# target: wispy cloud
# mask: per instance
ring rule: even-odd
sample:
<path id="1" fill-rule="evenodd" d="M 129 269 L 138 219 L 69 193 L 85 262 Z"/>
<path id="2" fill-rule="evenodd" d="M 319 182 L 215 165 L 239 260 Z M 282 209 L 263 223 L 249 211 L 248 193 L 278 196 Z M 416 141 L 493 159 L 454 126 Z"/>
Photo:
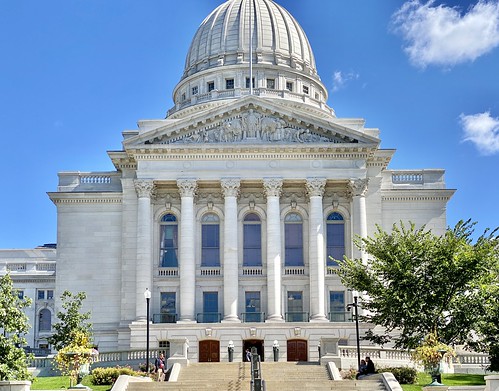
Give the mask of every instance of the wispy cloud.
<path id="1" fill-rule="evenodd" d="M 411 63 L 418 67 L 424 68 L 429 65 L 434 65 L 446 67 L 473 60 L 491 51 L 499 45 L 499 0 L 480 0 L 473 6 L 461 13 L 459 8 L 442 5 L 434 5 L 435 1 L 431 0 L 423 3 L 419 0 L 410 0 L 403 4 L 401 8 L 392 16 L 392 24 L 394 31 L 401 34 L 405 42 L 404 49 L 408 55 Z"/>
<path id="2" fill-rule="evenodd" d="M 467 115 L 461 114 L 459 118 L 464 132 L 463 141 L 471 141 L 483 155 L 491 155 L 499 152 L 499 118 L 495 118 L 490 115 L 490 112 L 478 113 L 480 114 Z"/>
<path id="3" fill-rule="evenodd" d="M 347 83 L 353 80 L 357 80 L 359 78 L 359 74 L 352 72 L 345 73 L 341 71 L 335 71 L 333 74 L 333 92 L 341 89 L 344 88 Z"/>

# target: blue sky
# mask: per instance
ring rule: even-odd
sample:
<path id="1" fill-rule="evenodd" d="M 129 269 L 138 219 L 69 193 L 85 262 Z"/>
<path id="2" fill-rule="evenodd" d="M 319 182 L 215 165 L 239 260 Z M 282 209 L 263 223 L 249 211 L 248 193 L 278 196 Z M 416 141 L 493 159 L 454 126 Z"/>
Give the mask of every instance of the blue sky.
<path id="1" fill-rule="evenodd" d="M 200 23 L 223 0 L 48 0 L 0 0 L 0 117 L 1 135 L 0 248 L 30 248 L 57 240 L 56 209 L 45 193 L 57 190 L 57 173 L 63 171 L 106 171 L 114 169 L 105 151 L 121 149 L 122 130 L 135 129 L 137 120 L 163 118 L 172 104 L 171 92 L 181 76 L 189 44 Z M 477 230 L 499 226 L 499 30 L 499 0 L 430 2 L 383 0 L 277 0 L 289 10 L 305 30 L 313 48 L 319 73 L 330 94 L 329 103 L 339 117 L 366 118 L 366 126 L 381 129 L 382 148 L 398 149 L 389 168 L 400 169 L 445 168 L 447 187 L 458 190 L 448 205 L 448 225 L 453 226 L 460 218 L 478 221 Z"/>

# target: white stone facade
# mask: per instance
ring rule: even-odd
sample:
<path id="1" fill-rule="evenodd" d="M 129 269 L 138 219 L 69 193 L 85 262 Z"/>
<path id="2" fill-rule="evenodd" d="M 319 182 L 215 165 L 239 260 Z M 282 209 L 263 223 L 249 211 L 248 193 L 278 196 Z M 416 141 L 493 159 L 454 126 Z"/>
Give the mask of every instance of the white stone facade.
<path id="1" fill-rule="evenodd" d="M 387 168 L 395 150 L 380 150 L 379 130 L 365 128 L 363 119 L 339 119 L 326 104 L 327 92 L 315 70 L 315 60 L 302 29 L 286 11 L 270 0 L 228 0 L 202 24 L 199 30 L 226 44 L 224 55 L 211 46 L 201 51 L 202 42 L 194 38 L 183 77 L 173 93 L 175 105 L 164 120 L 139 121 L 138 130 L 123 131 L 123 151 L 108 152 L 116 172 L 60 172 L 58 191 L 48 193 L 58 212 L 57 271 L 53 287 L 57 299 L 65 289 L 86 292 L 85 310 L 91 310 L 96 343 L 101 351 L 145 347 L 146 310 L 145 289 L 151 290 L 151 346 L 169 348 L 172 356 L 186 354 L 190 361 L 226 360 L 229 341 L 235 342 L 235 360 L 242 360 L 245 348 L 256 344 L 265 360 L 271 360 L 274 341 L 279 344 L 281 359 L 318 360 L 320 344 L 353 343 L 356 333 L 345 307 L 353 297 L 340 282 L 328 257 L 331 252 L 369 260 L 353 246 L 354 237 L 374 234 L 376 224 L 387 230 L 400 221 L 425 225 L 439 235 L 446 230 L 446 204 L 455 191 L 446 189 L 443 170 L 391 170 Z M 249 7 L 268 10 L 253 21 L 255 41 L 251 55 L 240 27 L 231 34 L 240 34 L 241 45 L 234 47 L 231 36 L 205 26 L 224 26 L 224 18 L 233 19 L 232 9 L 241 6 L 245 10 L 237 20 L 249 22 Z M 289 33 L 302 47 L 303 58 L 298 58 L 296 49 L 273 48 L 266 40 L 273 39 L 265 24 L 271 19 L 278 23 L 274 33 Z M 251 74 L 256 77 L 254 89 L 245 84 Z"/>

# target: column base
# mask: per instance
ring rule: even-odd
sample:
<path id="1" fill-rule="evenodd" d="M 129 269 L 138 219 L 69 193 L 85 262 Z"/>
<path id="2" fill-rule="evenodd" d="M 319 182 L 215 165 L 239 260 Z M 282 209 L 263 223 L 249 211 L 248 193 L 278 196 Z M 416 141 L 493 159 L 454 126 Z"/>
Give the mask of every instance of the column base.
<path id="1" fill-rule="evenodd" d="M 228 316 L 221 320 L 221 323 L 241 323 L 241 320 L 236 316 Z"/>
<path id="2" fill-rule="evenodd" d="M 281 315 L 271 315 L 273 316 L 269 316 L 265 321 L 265 323 L 274 323 L 272 322 L 279 323 L 284 323 L 285 321 Z"/>
<path id="3" fill-rule="evenodd" d="M 176 322 L 178 324 L 190 324 L 197 323 L 197 321 L 190 319 L 181 319 Z"/>
<path id="4" fill-rule="evenodd" d="M 309 322 L 324 323 L 329 322 L 329 320 L 323 315 L 315 315 L 311 317 L 310 316 Z"/>

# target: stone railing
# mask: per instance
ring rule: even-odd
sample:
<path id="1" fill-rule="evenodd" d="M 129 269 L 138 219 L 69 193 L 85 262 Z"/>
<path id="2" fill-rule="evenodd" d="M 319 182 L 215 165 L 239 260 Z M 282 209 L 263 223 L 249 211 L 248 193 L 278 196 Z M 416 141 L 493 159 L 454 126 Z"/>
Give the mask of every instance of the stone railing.
<path id="1" fill-rule="evenodd" d="M 73 191 L 121 191 L 121 176 L 119 172 L 64 172 L 59 174 L 59 180 L 58 191 L 62 192 Z"/>
<path id="2" fill-rule="evenodd" d="M 444 177 L 445 171 L 440 169 L 425 169 L 421 170 L 387 170 L 382 173 L 384 179 L 382 185 L 382 189 L 396 189 L 414 186 L 424 189 L 445 189 L 445 182 Z"/>
<path id="3" fill-rule="evenodd" d="M 179 275 L 179 271 L 178 267 L 161 267 L 159 268 L 158 269 L 158 277 L 178 277 Z"/>
<path id="4" fill-rule="evenodd" d="M 56 269 L 56 261 L 42 260 L 35 260 L 37 261 L 29 260 L 21 261 L 17 260 L 13 261 L 9 260 L 0 260 L 0 274 L 4 274 L 8 272 L 15 274 L 23 273 L 27 274 L 50 275 L 55 275 Z"/>
<path id="5" fill-rule="evenodd" d="M 263 268 L 260 266 L 256 266 L 252 267 L 248 266 L 243 266 L 242 271 L 242 275 L 245 276 L 262 276 L 263 274 Z"/>

